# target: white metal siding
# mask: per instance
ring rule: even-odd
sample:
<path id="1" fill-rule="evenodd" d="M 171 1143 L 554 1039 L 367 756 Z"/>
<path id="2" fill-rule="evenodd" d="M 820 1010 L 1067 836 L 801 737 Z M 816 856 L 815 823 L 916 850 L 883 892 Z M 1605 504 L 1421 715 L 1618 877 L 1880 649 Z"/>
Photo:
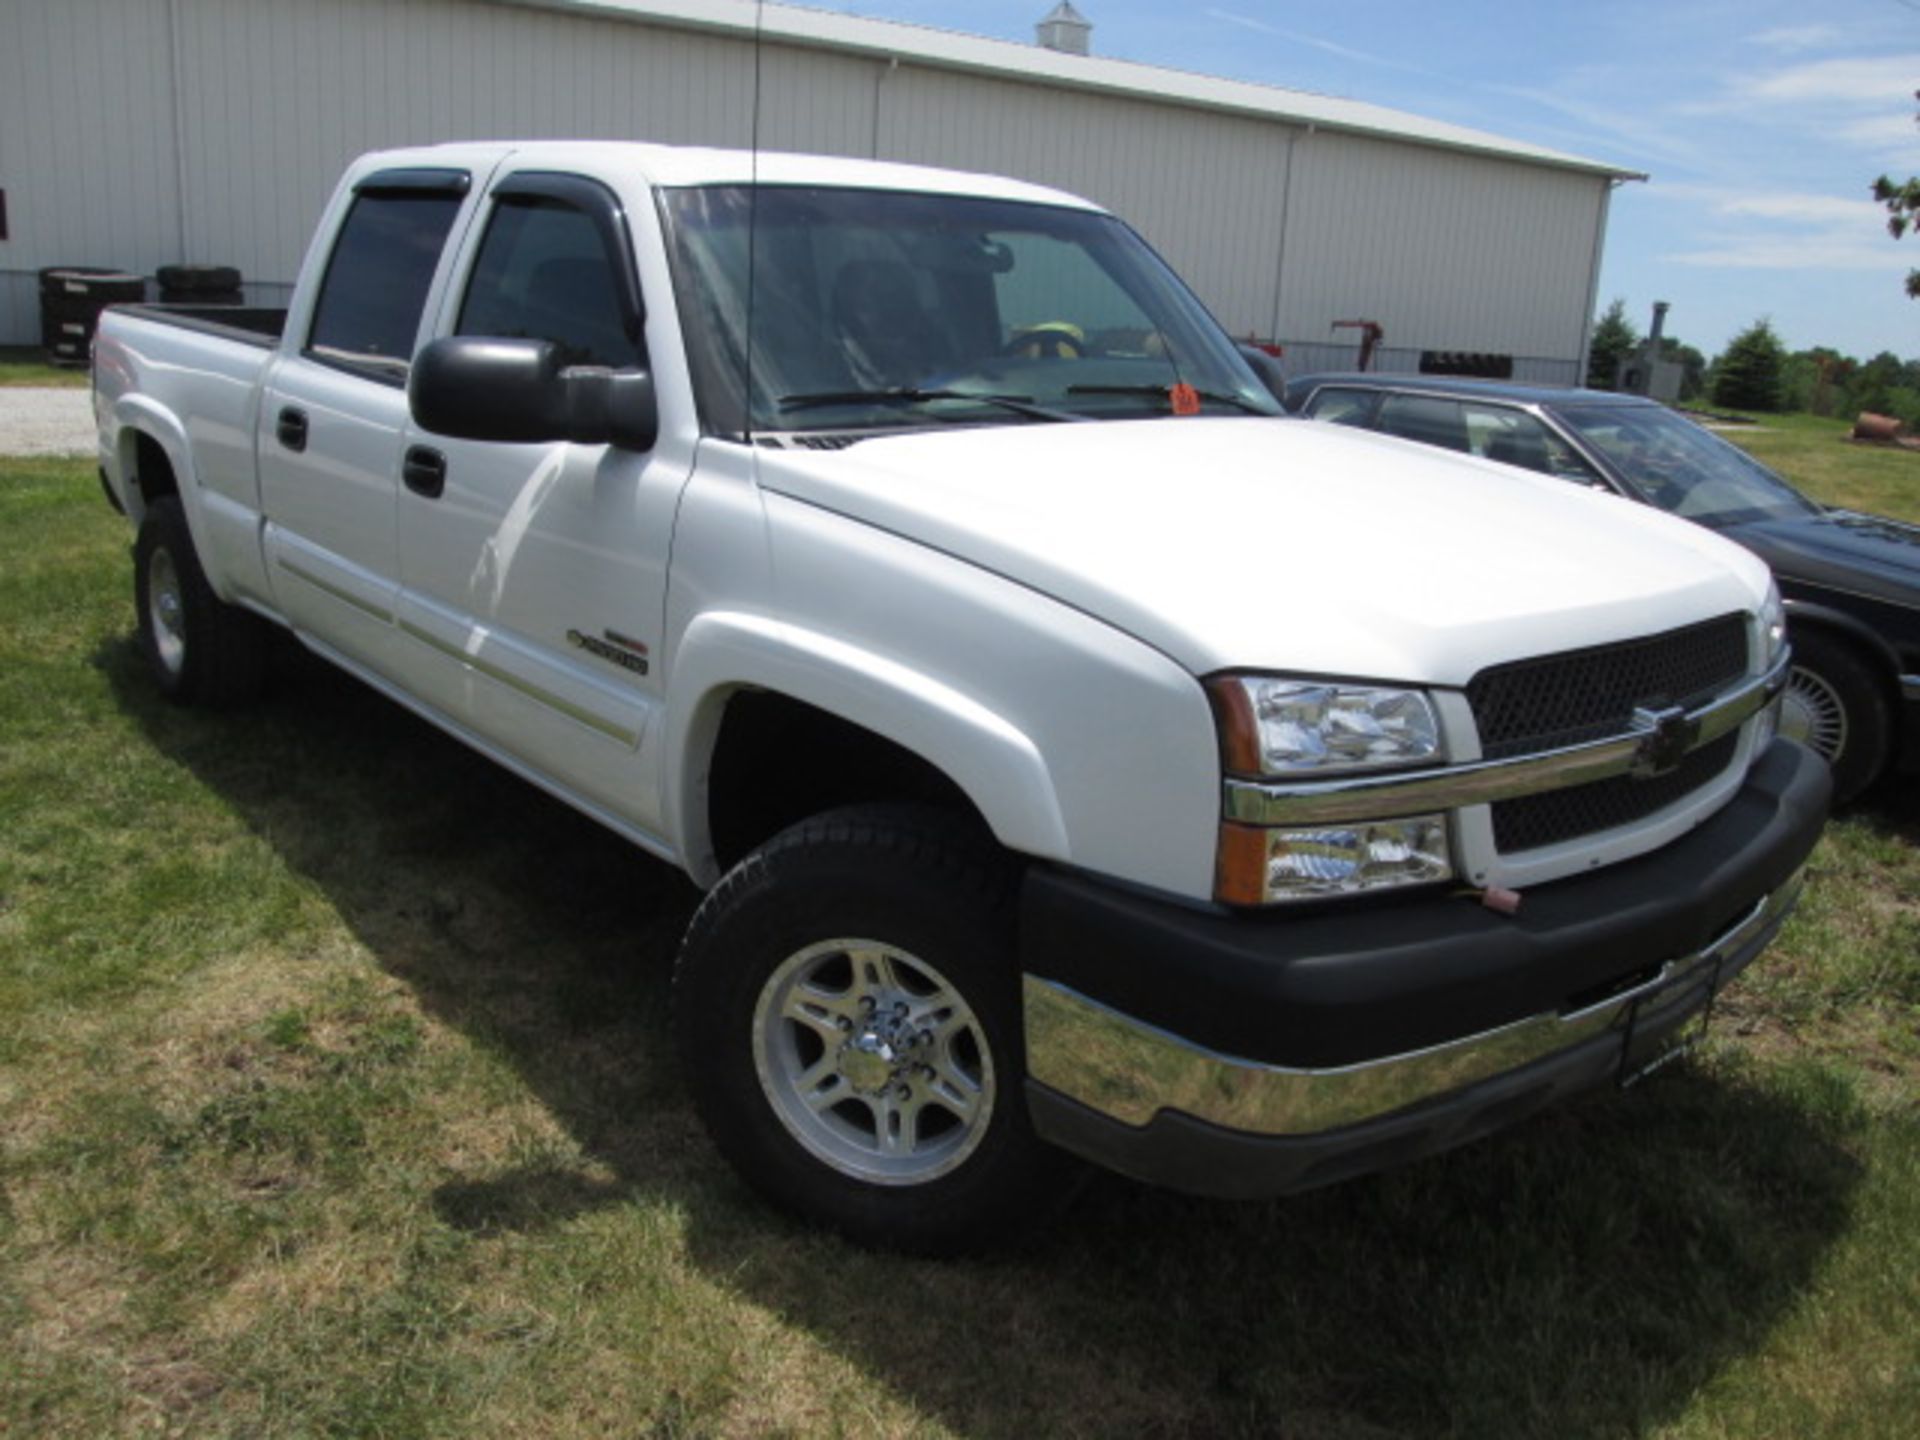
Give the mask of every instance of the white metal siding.
<path id="1" fill-rule="evenodd" d="M 1009 174 L 1083 194 L 1128 219 L 1193 286 L 1231 331 L 1266 336 L 1273 325 L 1277 246 L 1286 190 L 1288 129 L 1279 125 L 1123 99 L 1075 94 L 902 66 L 881 86 L 881 158 Z"/>
<path id="2" fill-rule="evenodd" d="M 756 71 L 761 79 L 759 138 L 765 148 L 899 159 L 1019 176 L 1086 194 L 1126 217 L 1172 262 L 1235 334 L 1327 341 L 1330 320 L 1361 316 L 1385 323 L 1390 344 L 1558 357 L 1573 366 L 1589 304 L 1605 178 L 1409 144 L 1299 129 L 1277 121 L 794 46 L 765 46 L 719 33 L 472 0 L 0 0 L 0 184 L 6 185 L 14 239 L 0 246 L 0 341 L 28 342 L 38 334 L 34 269 L 56 263 L 109 264 L 145 272 L 178 260 L 238 264 L 258 301 L 282 300 L 332 183 L 349 158 L 370 149 L 464 137 L 618 138 L 744 146 L 753 139 Z"/>
<path id="3" fill-rule="evenodd" d="M 0 185 L 6 188 L 10 240 L 0 243 L 0 271 L 12 272 L 0 294 L 0 340 L 21 344 L 39 340 L 37 268 L 53 263 L 138 268 L 152 252 L 155 236 L 178 235 L 177 187 L 170 115 L 169 47 L 165 0 L 0 0 Z"/>
<path id="4" fill-rule="evenodd" d="M 1295 176 L 1285 243 L 1279 334 L 1297 340 L 1327 339 L 1334 320 L 1365 318 L 1384 324 L 1390 346 L 1568 357 L 1579 355 L 1592 283 L 1596 228 L 1609 185 L 1605 179 L 1323 132 L 1301 138 L 1295 148 Z"/>

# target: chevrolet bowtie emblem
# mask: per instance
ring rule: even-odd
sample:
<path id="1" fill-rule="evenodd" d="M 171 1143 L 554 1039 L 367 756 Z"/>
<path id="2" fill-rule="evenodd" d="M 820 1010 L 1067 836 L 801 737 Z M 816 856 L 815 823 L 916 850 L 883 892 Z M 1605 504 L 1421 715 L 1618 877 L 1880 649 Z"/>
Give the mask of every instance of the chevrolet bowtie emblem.
<path id="1" fill-rule="evenodd" d="M 1699 732 L 1699 721 L 1688 716 L 1684 708 L 1678 706 L 1659 710 L 1635 709 L 1633 716 L 1634 730 L 1645 732 L 1637 745 L 1631 772 L 1636 779 L 1654 778 L 1672 772 L 1695 746 Z"/>

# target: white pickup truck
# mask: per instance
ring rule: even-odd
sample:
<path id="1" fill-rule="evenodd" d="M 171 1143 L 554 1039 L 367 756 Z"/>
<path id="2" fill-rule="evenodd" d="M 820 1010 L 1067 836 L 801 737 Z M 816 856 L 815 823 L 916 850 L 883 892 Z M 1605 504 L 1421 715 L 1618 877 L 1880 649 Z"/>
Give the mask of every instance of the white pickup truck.
<path id="1" fill-rule="evenodd" d="M 354 163 L 330 202 L 286 312 L 124 307 L 106 314 L 93 360 L 103 482 L 134 525 L 138 627 L 160 688 L 178 701 L 232 704 L 256 692 L 272 625 L 673 865 L 707 890 L 676 966 L 674 1027 L 692 1094 L 716 1142 L 747 1179 L 784 1204 L 867 1240 L 925 1250 L 967 1246 L 1026 1224 L 1071 1190 L 1075 1154 L 1152 1182 L 1231 1197 L 1302 1190 L 1460 1143 L 1579 1088 L 1633 1077 L 1663 1059 L 1784 920 L 1828 804 L 1825 767 L 1772 730 L 1787 661 L 1780 605 L 1761 562 L 1701 529 L 1537 476 L 1289 418 L 1203 307 L 1124 224 L 1087 201 L 1022 183 L 870 162 L 612 144 L 498 144 L 385 152 Z"/>

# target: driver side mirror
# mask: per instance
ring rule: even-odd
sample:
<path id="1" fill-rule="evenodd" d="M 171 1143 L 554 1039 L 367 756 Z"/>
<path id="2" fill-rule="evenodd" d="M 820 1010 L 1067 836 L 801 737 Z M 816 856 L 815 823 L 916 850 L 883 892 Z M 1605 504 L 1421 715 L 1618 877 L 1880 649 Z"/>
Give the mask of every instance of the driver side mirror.
<path id="1" fill-rule="evenodd" d="M 560 349 L 549 341 L 461 336 L 433 340 L 417 356 L 408 379 L 409 404 L 415 421 L 426 430 L 452 438 L 517 443 L 564 441 L 585 444 L 606 444 L 638 452 L 650 451 L 658 437 L 658 411 L 652 376 L 648 370 L 613 370 L 601 367 L 562 367 Z"/>

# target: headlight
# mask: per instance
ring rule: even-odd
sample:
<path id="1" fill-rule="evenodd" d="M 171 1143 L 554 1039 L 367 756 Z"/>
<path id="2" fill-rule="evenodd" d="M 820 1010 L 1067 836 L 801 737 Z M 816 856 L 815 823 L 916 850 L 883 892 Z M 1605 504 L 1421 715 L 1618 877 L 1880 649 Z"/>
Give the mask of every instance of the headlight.
<path id="1" fill-rule="evenodd" d="M 1252 905 L 1341 896 L 1444 881 L 1453 877 L 1445 815 L 1433 814 L 1397 819 L 1295 829 L 1267 829 L 1231 824 L 1222 827 L 1216 886 L 1216 897 L 1227 904 Z"/>
<path id="2" fill-rule="evenodd" d="M 1759 619 L 1762 632 L 1763 669 L 1771 669 L 1787 648 L 1787 631 L 1785 611 L 1777 583 L 1770 583 L 1767 596 L 1759 612 Z"/>
<path id="3" fill-rule="evenodd" d="M 1436 758 L 1440 752 L 1439 729 L 1431 703 L 1421 691 L 1261 676 L 1224 676 L 1210 682 L 1208 687 L 1221 722 L 1223 756 L 1228 772 L 1250 776 L 1345 772 L 1406 765 Z"/>

